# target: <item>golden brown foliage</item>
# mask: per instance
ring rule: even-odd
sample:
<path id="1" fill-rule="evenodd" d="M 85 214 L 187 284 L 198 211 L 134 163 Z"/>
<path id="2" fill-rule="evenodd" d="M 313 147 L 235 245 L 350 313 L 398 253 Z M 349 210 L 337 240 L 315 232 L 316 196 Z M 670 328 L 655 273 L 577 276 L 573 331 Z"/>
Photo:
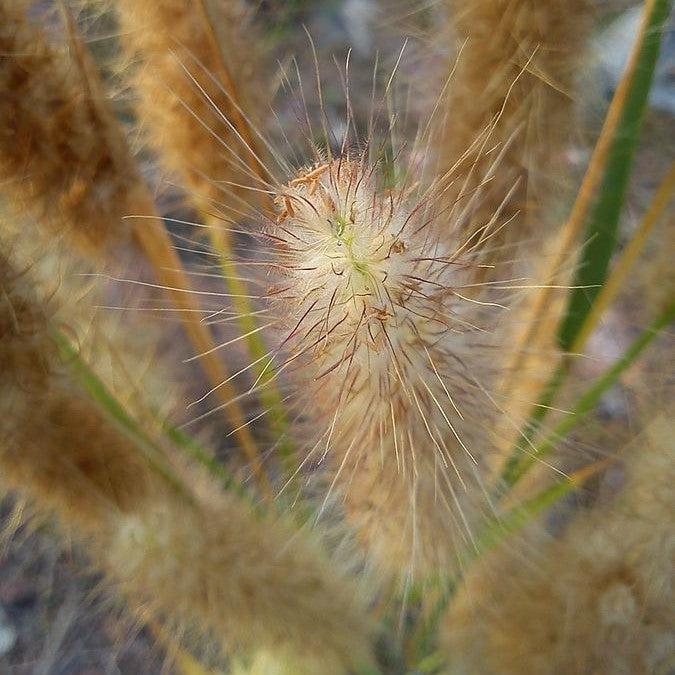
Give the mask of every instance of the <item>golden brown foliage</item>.
<path id="1" fill-rule="evenodd" d="M 210 202 L 223 202 L 224 196 L 238 192 L 229 183 L 259 187 L 257 176 L 266 174 L 252 153 L 258 144 L 245 117 L 251 114 L 251 83 L 261 86 L 259 74 L 254 74 L 251 56 L 256 39 L 244 4 L 236 0 L 214 2 L 177 0 L 159 3 L 143 0 L 117 0 L 122 39 L 131 64 L 129 76 L 137 99 L 136 109 L 140 125 L 150 145 L 168 168 L 183 179 L 200 208 L 208 207 Z"/>
<path id="2" fill-rule="evenodd" d="M 182 628 L 187 625 L 214 639 L 226 649 L 253 652 L 261 648 L 280 653 L 308 672 L 346 672 L 350 666 L 369 659 L 370 630 L 362 601 L 356 599 L 355 589 L 331 564 L 318 547 L 302 539 L 287 524 L 270 517 L 257 517 L 250 503 L 232 495 L 220 496 L 216 486 L 166 452 L 160 472 L 139 446 L 71 381 L 67 365 L 60 362 L 49 332 L 55 327 L 30 286 L 28 274 L 16 274 L 5 259 L 0 257 L 0 363 L 4 369 L 0 389 L 0 470 L 3 486 L 30 498 L 37 513 L 55 516 L 68 535 L 83 539 L 95 559 L 138 615 Z"/>
<path id="3" fill-rule="evenodd" d="M 209 329 L 197 319 L 198 300 L 190 292 L 190 285 L 156 208 L 152 197 L 133 160 L 121 126 L 114 118 L 97 73 L 69 14 L 64 11 L 69 50 L 59 50 L 47 41 L 42 31 L 26 17 L 24 2 L 18 6 L 4 1 L 0 3 L 1 37 L 0 77 L 5 77 L 9 95 L 0 104 L 0 173 L 8 183 L 11 196 L 40 223 L 47 223 L 68 234 L 91 253 L 102 253 L 107 242 L 126 232 L 123 216 L 134 215 L 143 217 L 134 221 L 133 233 L 175 306 L 185 312 L 185 329 L 216 394 L 224 405 L 226 415 L 263 486 L 267 486 L 253 437 L 237 404 L 230 405 L 235 397 L 225 366 L 216 351 Z"/>
<path id="4" fill-rule="evenodd" d="M 1 443 L 8 446 L 2 452 L 3 480 L 33 497 L 40 510 L 54 509 L 67 524 L 92 529 L 102 527 L 116 511 L 126 512 L 136 508 L 147 494 L 148 470 L 126 437 L 82 395 L 66 386 L 53 385 L 43 395 L 34 398 L 22 397 L 12 408 L 14 426 Z"/>
<path id="5" fill-rule="evenodd" d="M 55 510 L 67 524 L 93 528 L 102 526 L 115 510 L 130 510 L 145 496 L 148 470 L 129 441 L 95 405 L 70 384 L 59 370 L 55 347 L 50 336 L 47 316 L 27 285 L 26 273 L 16 274 L 5 259 L 0 258 L 0 363 L 3 375 L 0 387 L 0 460 L 3 482 L 12 487 L 20 488 L 36 500 L 40 509 Z"/>

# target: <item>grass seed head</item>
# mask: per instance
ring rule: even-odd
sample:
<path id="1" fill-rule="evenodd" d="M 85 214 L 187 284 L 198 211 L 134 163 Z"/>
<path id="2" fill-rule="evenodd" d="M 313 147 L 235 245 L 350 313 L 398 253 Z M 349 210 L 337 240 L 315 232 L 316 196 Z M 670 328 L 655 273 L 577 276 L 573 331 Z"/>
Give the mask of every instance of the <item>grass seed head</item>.
<path id="1" fill-rule="evenodd" d="M 95 405 L 70 384 L 62 369 L 51 334 L 50 307 L 42 303 L 31 287 L 27 270 L 18 275 L 4 257 L 0 257 L 0 362 L 3 374 L 0 390 L 0 459 L 3 483 L 24 492 L 34 499 L 38 510 L 56 511 L 65 526 L 84 527 L 88 530 L 104 525 L 111 515 L 136 507 L 145 497 L 148 479 L 148 469 L 126 437 Z"/>
<path id="2" fill-rule="evenodd" d="M 276 303 L 289 328 L 281 344 L 288 354 L 285 364 L 294 371 L 313 427 L 308 460 L 320 465 L 328 457 L 330 492 L 338 490 L 349 516 L 379 567 L 396 576 L 437 571 L 456 561 L 458 550 L 471 539 L 472 522 L 477 514 L 478 473 L 489 448 L 488 431 L 493 408 L 481 389 L 490 386 L 491 368 L 480 322 L 496 316 L 472 300 L 469 285 L 475 270 L 470 256 L 439 241 L 434 205 L 405 191 L 381 187 L 377 169 L 361 157 L 344 156 L 301 172 L 277 193 L 279 216 L 273 235 L 278 245 Z"/>
<path id="3" fill-rule="evenodd" d="M 348 673 L 350 667 L 368 663 L 370 627 L 351 584 L 339 575 L 312 545 L 294 535 L 286 524 L 265 518 L 256 519 L 247 505 L 230 496 L 208 496 L 191 505 L 166 494 L 153 507 L 123 519 L 115 537 L 100 554 L 104 564 L 129 601 L 157 619 L 197 626 L 204 634 L 213 635 L 228 653 L 267 651 L 302 664 L 303 672 Z"/>
<path id="4" fill-rule="evenodd" d="M 541 206 L 547 206 L 560 190 L 565 151 L 574 136 L 575 102 L 586 45 L 591 31 L 591 3 L 587 0 L 455 0 L 438 5 L 447 26 L 441 33 L 444 53 L 453 42 L 462 48 L 451 56 L 441 74 L 445 92 L 435 119 L 434 159 L 439 177 L 447 173 L 453 179 L 445 198 L 451 206 L 459 197 L 464 201 L 480 187 L 480 199 L 476 201 L 465 224 L 468 235 L 485 225 L 500 206 L 506 195 L 516 186 L 503 213 L 504 220 L 514 220 L 490 240 L 484 256 L 491 262 L 518 257 L 518 246 L 534 237 L 541 238 L 550 224 Z"/>
<path id="5" fill-rule="evenodd" d="M 245 5 L 237 0 L 217 3 L 174 0 L 159 3 L 145 0 L 117 0 L 116 5 L 122 33 L 122 43 L 128 63 L 127 75 L 136 96 L 135 108 L 140 127 L 149 145 L 158 155 L 163 165 L 182 179 L 200 208 L 214 208 L 213 204 L 225 203 L 232 194 L 239 193 L 250 199 L 252 191 L 239 191 L 229 183 L 247 184 L 254 179 L 259 166 L 252 155 L 253 138 L 249 132 L 248 121 L 241 121 L 255 109 L 252 83 L 261 83 L 260 71 L 255 68 L 252 45 L 257 42 Z"/>
<path id="6" fill-rule="evenodd" d="M 560 539 L 543 538 L 526 540 L 527 548 L 503 547 L 473 568 L 450 607 L 442 627 L 442 636 L 453 673 L 497 672 L 514 675 L 603 672 L 644 674 L 669 671 L 675 649 L 672 627 L 675 616 L 672 571 L 675 560 L 675 538 L 669 517 L 675 507 L 672 487 L 675 469 L 671 424 L 659 417 L 631 450 L 627 466 L 627 482 L 611 504 L 580 513 Z"/>
<path id="7" fill-rule="evenodd" d="M 0 181 L 11 205 L 22 218 L 26 215 L 71 237 L 89 252 L 101 252 L 108 243 L 125 236 L 125 228 L 121 219 L 128 192 L 136 177 L 119 152 L 119 129 L 97 99 L 100 93 L 92 89 L 86 65 L 80 61 L 81 45 L 52 42 L 41 28 L 27 14 L 29 4 L 21 0 L 1 0 L 0 5 L 0 84 L 3 94 L 0 104 Z"/>

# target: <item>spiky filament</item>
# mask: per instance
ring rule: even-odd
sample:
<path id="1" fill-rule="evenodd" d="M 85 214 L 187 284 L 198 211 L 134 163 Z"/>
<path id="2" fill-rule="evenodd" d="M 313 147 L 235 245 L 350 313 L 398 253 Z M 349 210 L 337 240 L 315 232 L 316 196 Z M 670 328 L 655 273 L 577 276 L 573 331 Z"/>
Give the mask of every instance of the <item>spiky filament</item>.
<path id="1" fill-rule="evenodd" d="M 439 241 L 434 202 L 401 191 L 379 189 L 377 168 L 363 159 L 345 156 L 301 173 L 278 192 L 279 223 L 272 233 L 278 245 L 278 286 L 273 293 L 280 315 L 288 316 L 288 332 L 283 340 L 287 366 L 295 371 L 313 429 L 307 463 L 329 461 L 329 492 L 335 490 L 375 561 L 394 577 L 437 572 L 455 563 L 463 546 L 470 546 L 472 527 L 481 510 L 480 478 L 490 446 L 489 431 L 494 409 L 484 392 L 492 382 L 488 326 L 494 326 L 498 309 L 475 301 L 470 279 L 475 271 L 470 256 Z"/>
<path id="2" fill-rule="evenodd" d="M 586 0 L 448 0 L 440 5 L 447 24 L 442 40 L 458 44 L 443 74 L 444 93 L 437 114 L 433 156 L 435 175 L 442 176 L 449 185 L 445 201 L 453 209 L 472 200 L 471 217 L 465 221 L 466 233 L 484 242 L 485 256 L 491 263 L 515 259 L 519 245 L 545 233 L 546 223 L 540 205 L 559 190 L 561 169 L 564 165 L 563 153 L 573 134 L 575 97 L 586 41 L 590 32 L 590 2 Z M 503 217 L 509 224 L 498 232 L 486 229 L 494 213 L 515 185 Z M 480 199 L 471 200 L 471 196 L 480 186 Z"/>

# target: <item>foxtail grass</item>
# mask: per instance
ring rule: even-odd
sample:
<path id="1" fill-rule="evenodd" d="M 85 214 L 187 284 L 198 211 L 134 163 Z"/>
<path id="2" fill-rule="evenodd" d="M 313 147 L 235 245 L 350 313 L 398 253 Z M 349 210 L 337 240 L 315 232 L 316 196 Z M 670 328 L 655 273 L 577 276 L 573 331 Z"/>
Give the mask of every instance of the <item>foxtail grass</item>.
<path id="1" fill-rule="evenodd" d="M 442 633 L 450 670 L 459 673 L 492 672 L 527 674 L 603 672 L 651 673 L 668 671 L 675 648 L 671 628 L 673 616 L 673 588 L 671 575 L 675 542 L 668 519 L 663 517 L 675 507 L 671 486 L 675 464 L 672 443 L 668 440 L 673 431 L 664 417 L 658 417 L 625 453 L 627 483 L 609 504 L 599 504 L 588 512 L 581 511 L 559 540 L 532 531 L 520 544 L 502 547 L 474 569 L 445 617 Z"/>
<path id="2" fill-rule="evenodd" d="M 500 306 L 474 299 L 472 259 L 459 249 L 438 243 L 434 198 L 379 188 L 378 169 L 363 156 L 347 156 L 304 170 L 277 191 L 278 225 L 270 230 L 277 252 L 274 305 L 280 315 L 288 317 L 280 342 L 285 354 L 282 368 L 291 370 L 304 400 L 312 427 L 303 464 L 327 465 L 327 492 L 322 509 L 336 496 L 378 569 L 400 580 L 410 580 L 455 565 L 458 548 L 471 543 L 475 518 L 480 511 L 481 477 L 490 448 L 488 421 L 497 412 L 485 391 L 494 375 L 487 357 Z"/>
<path id="3" fill-rule="evenodd" d="M 340 73 L 347 109 L 344 136 L 335 128 L 319 65 L 322 44 L 307 31 L 321 118 L 313 130 L 300 71 L 296 63 L 306 157 L 287 160 L 265 137 L 265 100 L 255 92 L 269 74 L 253 65 L 259 52 L 240 2 L 94 2 L 120 29 L 112 41 L 135 104 L 134 128 L 161 168 L 175 176 L 198 221 L 175 220 L 196 229 L 204 225 L 227 284 L 225 318 L 240 334 L 217 346 L 208 327 L 222 312 L 204 313 L 109 101 L 106 84 L 62 2 L 64 43 L 40 30 L 27 5 L 0 2 L 1 79 L 12 92 L 0 105 L 0 120 L 19 137 L 14 148 L 0 129 L 0 171 L 13 231 L 43 223 L 88 254 L 99 271 L 115 270 L 115 244 L 138 243 L 178 314 L 209 377 L 225 414 L 227 429 L 212 418 L 211 435 L 235 436 L 262 484 L 262 499 L 171 415 L 162 353 L 149 366 L 159 384 L 160 405 L 145 393 L 131 348 L 125 359 L 108 358 L 107 350 L 124 350 L 97 316 L 81 322 L 67 292 L 51 292 L 59 274 L 37 277 L 3 230 L 0 275 L 0 481 L 84 548 L 106 584 L 153 633 L 186 672 L 202 672 L 184 648 L 197 654 L 202 643 L 218 647 L 234 673 L 377 674 L 372 642 L 379 637 L 387 672 L 525 673 L 665 670 L 672 647 L 671 530 L 673 453 L 663 416 L 621 454 L 610 443 L 601 461 L 565 464 L 562 450 L 588 446 L 586 421 L 675 317 L 671 296 L 648 313 L 655 318 L 586 388 L 557 408 L 572 361 L 628 279 L 642 245 L 669 201 L 672 169 L 613 271 L 608 268 L 668 1 L 647 0 L 644 24 L 567 223 L 558 234 L 552 217 L 564 154 L 573 133 L 577 75 L 590 29 L 587 2 L 512 0 L 441 3 L 443 41 L 453 30 L 460 44 L 456 61 L 445 67 L 441 96 L 410 146 L 399 137 L 393 80 L 404 63 L 400 52 L 378 104 L 375 70 L 367 137 L 361 136 L 355 114 L 350 52 Z M 618 472 L 621 455 L 627 480 L 586 509 L 571 505 L 582 494 L 590 502 L 607 471 Z M 246 343 L 251 361 L 230 375 L 217 353 L 233 342 Z M 258 430 L 271 432 L 270 482 L 262 470 Z M 255 260 L 237 260 L 245 239 L 256 244 Z M 263 271 L 266 280 L 239 277 L 244 264 Z M 131 381 L 133 396 L 120 396 L 117 374 Z M 98 343 L 95 326 L 82 345 L 82 327 L 95 325 L 109 338 Z M 257 397 L 263 405 L 259 416 L 240 405 Z M 251 300 L 266 301 L 262 326 Z M 268 284 L 253 298 L 246 283 Z M 40 124 L 36 110 L 55 113 Z"/>
<path id="4" fill-rule="evenodd" d="M 2 2 L 0 9 L 4 14 L 2 33 L 6 42 L 0 66 L 0 76 L 6 78 L 9 95 L 0 103 L 0 115 L 4 116 L 1 159 L 5 191 L 14 203 L 22 204 L 38 223 L 53 224 L 60 234 L 85 245 L 86 252 L 102 255 L 107 241 L 133 235 L 152 266 L 158 281 L 176 307 L 184 311 L 184 326 L 214 391 L 220 398 L 226 416 L 263 489 L 270 495 L 270 488 L 261 464 L 257 446 L 238 404 L 224 363 L 219 357 L 209 328 L 198 321 L 198 303 L 147 186 L 139 174 L 129 150 L 121 127 L 108 107 L 101 82 L 68 11 L 64 8 L 64 28 L 70 41 L 59 48 L 48 40 L 44 32 L 27 14 L 27 5 Z M 130 221 L 124 216 L 141 216 Z"/>

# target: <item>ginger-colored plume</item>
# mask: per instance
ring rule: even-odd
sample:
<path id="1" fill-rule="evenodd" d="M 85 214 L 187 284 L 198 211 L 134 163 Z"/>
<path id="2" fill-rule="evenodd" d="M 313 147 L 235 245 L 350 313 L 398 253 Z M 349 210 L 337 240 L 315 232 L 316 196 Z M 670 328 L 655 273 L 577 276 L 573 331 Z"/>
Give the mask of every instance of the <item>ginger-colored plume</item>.
<path id="1" fill-rule="evenodd" d="M 446 616 L 442 632 L 452 674 L 499 673 L 506 675 L 538 675 L 604 673 L 609 675 L 667 673 L 675 662 L 675 641 L 672 630 L 675 619 L 675 597 L 672 573 L 675 563 L 675 537 L 672 526 L 672 514 L 675 508 L 675 454 L 672 425 L 660 417 L 650 428 L 643 443 L 634 444 L 628 468 L 628 483 L 611 505 L 580 514 L 561 538 L 516 553 L 504 549 L 474 568 Z"/>
<path id="2" fill-rule="evenodd" d="M 123 44 L 132 63 L 130 77 L 137 100 L 136 110 L 143 133 L 166 167 L 183 179 L 200 209 L 224 200 L 224 196 L 241 192 L 230 184 L 261 186 L 259 177 L 265 175 L 255 149 L 258 144 L 249 124 L 253 84 L 259 85 L 261 79 L 252 62 L 256 39 L 250 26 L 245 5 L 237 0 L 221 2 L 175 0 L 159 3 L 142 0 L 116 0 Z M 250 200 L 254 193 L 248 190 L 244 195 Z"/>
<path id="3" fill-rule="evenodd" d="M 70 525 L 92 528 L 103 526 L 111 513 L 133 509 L 145 495 L 149 473 L 134 447 L 106 416 L 59 372 L 58 357 L 49 330 L 49 320 L 40 302 L 27 287 L 27 271 L 18 274 L 3 256 L 0 260 L 0 364 L 3 373 L 0 388 L 0 461 L 3 483 L 29 493 L 41 509 L 54 510 Z"/>
<path id="4" fill-rule="evenodd" d="M 124 234 L 123 217 L 129 189 L 136 177 L 118 144 L 119 133 L 114 120 L 90 90 L 77 56 L 63 45 L 50 44 L 42 30 L 27 15 L 28 3 L 23 0 L 0 0 L 0 88 L 3 93 L 0 103 L 0 181 L 10 203 L 22 217 L 29 214 L 35 219 L 48 224 L 60 233 L 67 233 L 90 252 L 97 252 Z"/>
<path id="5" fill-rule="evenodd" d="M 0 103 L 0 171 L 9 191 L 38 223 L 52 223 L 61 231 L 66 232 L 91 252 L 102 252 L 105 243 L 126 231 L 124 216 L 143 216 L 134 220 L 133 234 L 152 266 L 156 276 L 176 307 L 185 312 L 184 326 L 215 393 L 220 398 L 226 416 L 263 487 L 269 492 L 254 439 L 236 402 L 228 371 L 217 353 L 210 330 L 198 320 L 199 301 L 190 292 L 191 286 L 155 206 L 153 199 L 134 162 L 122 130 L 104 99 L 101 82 L 76 30 L 70 15 L 64 10 L 65 24 L 70 50 L 59 50 L 48 41 L 42 31 L 26 17 L 26 5 L 1 0 L 0 5 L 0 76 L 8 93 Z"/>

